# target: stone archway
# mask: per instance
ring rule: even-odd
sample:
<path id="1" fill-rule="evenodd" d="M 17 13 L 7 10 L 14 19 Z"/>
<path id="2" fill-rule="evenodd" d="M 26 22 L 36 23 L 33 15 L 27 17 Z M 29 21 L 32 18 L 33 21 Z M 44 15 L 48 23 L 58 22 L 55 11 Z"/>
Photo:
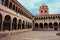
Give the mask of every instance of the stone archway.
<path id="1" fill-rule="evenodd" d="M 48 24 L 46 23 L 44 23 L 44 28 L 48 28 Z"/>
<path id="2" fill-rule="evenodd" d="M 10 0 L 5 0 L 5 1 L 4 5 L 8 7 L 9 1 Z"/>
<path id="3" fill-rule="evenodd" d="M 59 24 L 59 29 L 60 27 L 60 22 Z"/>
<path id="4" fill-rule="evenodd" d="M 57 30 L 58 28 L 58 23 L 56 21 L 54 24 L 54 30 Z"/>
<path id="5" fill-rule="evenodd" d="M 38 23 L 35 23 L 35 28 L 38 28 Z"/>
<path id="6" fill-rule="evenodd" d="M 28 28 L 30 28 L 30 23 L 27 25 L 29 25 Z"/>
<path id="7" fill-rule="evenodd" d="M 11 24 L 10 26 L 11 22 L 11 17 L 8 15 L 6 15 L 4 20 L 3 27 L 3 31 L 8 30 L 10 31 L 10 28 Z"/>
<path id="8" fill-rule="evenodd" d="M 17 29 L 17 18 L 13 18 L 13 20 L 12 27 L 13 25 L 12 29 L 15 30 Z"/>
<path id="9" fill-rule="evenodd" d="M 43 23 L 41 23 L 39 24 L 40 28 L 44 29 L 43 28 Z"/>
<path id="10" fill-rule="evenodd" d="M 49 28 L 53 28 L 53 27 L 52 23 L 49 23 Z"/>
<path id="11" fill-rule="evenodd" d="M 23 21 L 22 25 L 22 29 L 25 29 L 25 21 Z"/>
<path id="12" fill-rule="evenodd" d="M 21 19 L 19 19 L 18 25 L 18 29 L 21 29 Z"/>
<path id="13" fill-rule="evenodd" d="M 2 22 L 2 15 L 0 13 L 0 30 L 1 32 Z"/>

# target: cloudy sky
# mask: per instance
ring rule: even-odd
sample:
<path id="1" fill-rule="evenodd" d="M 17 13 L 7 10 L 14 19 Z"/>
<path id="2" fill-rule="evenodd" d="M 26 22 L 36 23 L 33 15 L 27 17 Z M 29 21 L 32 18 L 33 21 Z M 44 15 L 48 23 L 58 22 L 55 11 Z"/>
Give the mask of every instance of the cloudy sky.
<path id="1" fill-rule="evenodd" d="M 39 8 L 43 3 L 47 5 L 48 5 L 49 9 L 49 13 L 52 14 L 60 14 L 60 0 L 18 0 L 24 7 L 34 15 L 37 14 L 39 14 Z"/>

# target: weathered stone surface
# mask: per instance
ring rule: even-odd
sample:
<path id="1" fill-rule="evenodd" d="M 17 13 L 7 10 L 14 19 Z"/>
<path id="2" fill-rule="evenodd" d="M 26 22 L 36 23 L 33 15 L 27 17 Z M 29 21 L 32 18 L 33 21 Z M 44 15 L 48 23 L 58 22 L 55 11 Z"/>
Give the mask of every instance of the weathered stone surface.
<path id="1" fill-rule="evenodd" d="M 56 33 L 60 32 L 60 31 L 31 31 L 27 32 L 23 32 L 15 35 L 11 35 L 0 39 L 1 40 L 60 40 L 60 36 L 57 36 Z"/>

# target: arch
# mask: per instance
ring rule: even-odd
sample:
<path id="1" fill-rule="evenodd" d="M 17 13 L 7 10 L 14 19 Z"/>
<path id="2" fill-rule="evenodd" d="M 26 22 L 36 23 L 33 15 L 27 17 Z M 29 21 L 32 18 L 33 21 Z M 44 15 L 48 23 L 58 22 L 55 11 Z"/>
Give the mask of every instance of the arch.
<path id="1" fill-rule="evenodd" d="M 23 30 L 25 27 L 25 21 L 23 19 L 22 28 Z"/>
<path id="2" fill-rule="evenodd" d="M 11 10 L 12 8 L 12 2 L 10 2 L 9 7 Z"/>
<path id="3" fill-rule="evenodd" d="M 53 18 L 54 19 L 55 19 L 54 15 Z"/>
<path id="4" fill-rule="evenodd" d="M 60 22 L 59 24 L 59 29 L 60 27 Z"/>
<path id="5" fill-rule="evenodd" d="M 7 30 L 10 31 L 10 30 L 11 18 L 9 15 L 6 15 L 4 19 L 3 27 L 3 31 Z"/>
<path id="6" fill-rule="evenodd" d="M 30 23 L 30 28 L 32 28 L 32 23 Z"/>
<path id="7" fill-rule="evenodd" d="M 17 18 L 15 16 L 13 19 L 12 27 L 13 25 L 12 29 L 15 30 L 16 30 L 17 26 Z"/>
<path id="8" fill-rule="evenodd" d="M 48 24 L 46 23 L 44 23 L 44 28 L 48 28 Z"/>
<path id="9" fill-rule="evenodd" d="M 28 30 L 29 28 L 29 21 L 28 23 Z"/>
<path id="10" fill-rule="evenodd" d="M 21 29 L 21 19 L 19 19 L 18 25 L 18 29 Z"/>
<path id="11" fill-rule="evenodd" d="M 8 7 L 9 0 L 5 0 L 5 1 L 4 5 Z"/>
<path id="12" fill-rule="evenodd" d="M 54 30 L 57 30 L 58 28 L 58 23 L 56 21 L 54 24 Z"/>
<path id="13" fill-rule="evenodd" d="M 1 30 L 2 25 L 1 27 L 2 24 L 2 15 L 0 13 L 0 32 Z"/>
<path id="14" fill-rule="evenodd" d="M 39 24 L 40 28 L 44 29 L 43 28 L 43 23 L 41 23 Z"/>
<path id="15" fill-rule="evenodd" d="M 49 23 L 49 28 L 53 28 L 52 23 Z"/>
<path id="16" fill-rule="evenodd" d="M 16 10 L 15 10 L 17 13 L 18 8 L 16 5 Z"/>
<path id="17" fill-rule="evenodd" d="M 60 19 L 60 16 L 58 16 L 58 19 Z"/>
<path id="18" fill-rule="evenodd" d="M 38 23 L 35 23 L 35 28 L 38 28 Z"/>
<path id="19" fill-rule="evenodd" d="M 15 5 L 13 5 L 13 10 L 15 10 Z"/>

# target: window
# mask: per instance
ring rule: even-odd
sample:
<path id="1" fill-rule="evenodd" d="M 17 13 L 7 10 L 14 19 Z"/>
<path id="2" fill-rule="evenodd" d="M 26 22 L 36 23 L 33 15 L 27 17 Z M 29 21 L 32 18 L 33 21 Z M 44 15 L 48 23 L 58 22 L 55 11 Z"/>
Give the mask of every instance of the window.
<path id="1" fill-rule="evenodd" d="M 13 5 L 13 10 L 15 10 L 15 5 Z"/>
<path id="2" fill-rule="evenodd" d="M 12 2 L 10 2 L 9 7 L 11 10 L 12 6 Z"/>
<path id="3" fill-rule="evenodd" d="M 46 9 L 45 12 L 47 12 Z"/>
<path id="4" fill-rule="evenodd" d="M 4 5 L 8 7 L 9 0 L 6 0 Z"/>
<path id="5" fill-rule="evenodd" d="M 41 13 L 43 12 L 42 10 Z"/>

